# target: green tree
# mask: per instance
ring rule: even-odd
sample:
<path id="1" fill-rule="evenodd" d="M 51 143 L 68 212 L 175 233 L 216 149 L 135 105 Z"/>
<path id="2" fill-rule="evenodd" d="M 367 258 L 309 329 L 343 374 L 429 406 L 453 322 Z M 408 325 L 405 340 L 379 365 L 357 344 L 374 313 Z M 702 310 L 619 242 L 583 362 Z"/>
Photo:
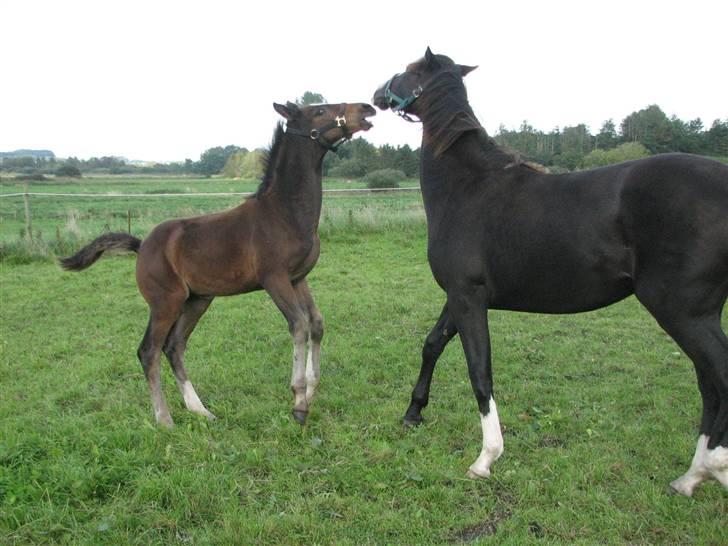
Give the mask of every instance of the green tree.
<path id="1" fill-rule="evenodd" d="M 646 108 L 632 113 L 623 120 L 620 128 L 623 140 L 630 142 L 640 142 L 652 153 L 663 153 L 671 150 L 672 136 L 672 125 L 664 112 L 656 105 L 651 105 Z"/>
<path id="2" fill-rule="evenodd" d="M 303 95 L 295 101 L 297 105 L 302 106 L 313 104 L 319 104 L 326 103 L 326 99 L 321 94 L 309 91 L 305 91 Z"/>
<path id="3" fill-rule="evenodd" d="M 705 139 L 706 149 L 707 152 L 713 155 L 723 157 L 728 157 L 728 117 L 725 121 L 718 119 L 714 120 L 710 128 L 706 133 Z"/>
<path id="4" fill-rule="evenodd" d="M 208 149 L 200 156 L 200 160 L 197 162 L 196 167 L 197 172 L 204 175 L 211 175 L 220 173 L 223 169 L 229 157 L 234 153 L 240 150 L 237 146 L 231 145 L 224 147 L 216 147 Z"/>
<path id="5" fill-rule="evenodd" d="M 615 125 L 612 119 L 608 119 L 603 123 L 599 133 L 596 136 L 596 147 L 603 150 L 608 150 L 617 146 L 619 142 L 619 138 L 616 129 Z"/>

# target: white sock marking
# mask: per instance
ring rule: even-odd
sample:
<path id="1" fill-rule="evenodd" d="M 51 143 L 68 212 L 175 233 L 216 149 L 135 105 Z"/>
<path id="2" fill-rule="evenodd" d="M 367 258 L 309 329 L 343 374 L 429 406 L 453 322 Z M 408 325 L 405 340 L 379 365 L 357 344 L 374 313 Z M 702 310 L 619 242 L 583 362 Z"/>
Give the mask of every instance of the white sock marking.
<path id="1" fill-rule="evenodd" d="M 704 463 L 707 468 L 714 478 L 718 480 L 727 490 L 728 488 L 728 448 L 719 446 L 706 452 L 704 459 Z"/>
<path id="2" fill-rule="evenodd" d="M 709 437 L 706 435 L 700 435 L 697 442 L 695 453 L 688 471 L 682 476 L 671 483 L 670 486 L 679 493 L 686 496 L 692 496 L 694 489 L 701 483 L 710 477 L 710 472 L 705 464 Z"/>
<path id="3" fill-rule="evenodd" d="M 291 388 L 294 394 L 294 410 L 307 411 L 306 394 L 306 349 L 307 344 L 305 340 L 297 340 L 294 336 L 293 364 L 292 367 Z"/>
<path id="4" fill-rule="evenodd" d="M 180 387 L 185 404 L 188 410 L 194 413 L 210 418 L 214 418 L 214 415 L 205 408 L 198 396 L 193 386 L 189 380 L 186 380 Z"/>
<path id="5" fill-rule="evenodd" d="M 490 465 L 499 458 L 504 449 L 504 444 L 502 435 L 495 401 L 492 397 L 489 401 L 489 413 L 485 416 L 481 414 L 481 423 L 483 434 L 483 445 L 482 450 L 477 460 L 470 466 L 469 475 L 474 478 L 482 478 L 490 476 Z"/>
<path id="6" fill-rule="evenodd" d="M 309 405 L 312 401 L 319 383 L 320 371 L 319 365 L 320 355 L 320 346 L 312 341 L 307 356 L 305 378 L 306 376 L 306 399 Z"/>

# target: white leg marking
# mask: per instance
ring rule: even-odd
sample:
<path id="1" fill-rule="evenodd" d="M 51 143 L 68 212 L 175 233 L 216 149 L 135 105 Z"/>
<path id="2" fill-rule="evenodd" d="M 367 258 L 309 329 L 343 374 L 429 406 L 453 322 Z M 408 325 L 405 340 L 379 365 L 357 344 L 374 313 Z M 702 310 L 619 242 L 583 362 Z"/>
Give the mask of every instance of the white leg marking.
<path id="1" fill-rule="evenodd" d="M 156 422 L 161 425 L 170 428 L 174 426 L 174 423 L 167 407 L 165 399 L 163 394 L 159 388 L 155 389 L 150 385 L 152 403 L 153 405 Z"/>
<path id="2" fill-rule="evenodd" d="M 714 477 L 728 490 L 728 448 L 719 446 L 711 450 L 708 450 L 704 459 L 704 464 L 712 475 Z"/>
<path id="3" fill-rule="evenodd" d="M 485 478 L 490 476 L 490 465 L 499 458 L 504 449 L 504 444 L 495 402 L 492 397 L 489 401 L 489 414 L 484 416 L 481 413 L 481 422 L 483 434 L 483 445 L 482 450 L 478 458 L 469 468 L 468 475 L 471 478 Z"/>
<path id="4" fill-rule="evenodd" d="M 194 413 L 205 416 L 209 419 L 215 419 L 215 417 L 212 413 L 208 411 L 199 398 L 193 386 L 188 379 L 181 384 L 179 386 L 181 392 L 186 406 L 188 410 Z"/>
<path id="5" fill-rule="evenodd" d="M 701 483 L 710 477 L 710 472 L 706 465 L 707 446 L 709 438 L 707 435 L 700 435 L 698 439 L 694 456 L 690 467 L 684 475 L 670 483 L 671 488 L 677 492 L 688 497 L 692 496 L 694 489 Z"/>
<path id="6" fill-rule="evenodd" d="M 311 403 L 315 395 L 320 379 L 320 344 L 312 341 L 308 353 L 306 365 L 306 400 L 309 405 Z"/>
<path id="7" fill-rule="evenodd" d="M 307 411 L 306 394 L 306 338 L 302 336 L 294 336 L 293 364 L 292 368 L 291 387 L 294 394 L 294 410 L 299 411 Z"/>

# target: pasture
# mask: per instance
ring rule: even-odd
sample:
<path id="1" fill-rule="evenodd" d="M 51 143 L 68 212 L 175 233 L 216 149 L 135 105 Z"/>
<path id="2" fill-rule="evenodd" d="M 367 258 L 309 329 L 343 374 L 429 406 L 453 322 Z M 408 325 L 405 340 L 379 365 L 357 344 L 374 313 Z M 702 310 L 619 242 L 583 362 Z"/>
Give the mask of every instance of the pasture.
<path id="1" fill-rule="evenodd" d="M 667 494 L 667 484 L 687 470 L 696 439 L 700 405 L 693 366 L 633 297 L 598 312 L 568 316 L 491 312 L 496 393 L 506 449 L 487 481 L 468 481 L 464 473 L 480 449 L 480 424 L 459 342 L 450 343 L 437 367 L 423 426 L 405 432 L 400 423 L 419 369 L 421 344 L 439 313 L 444 297 L 432 279 L 425 256 L 426 232 L 419 194 L 325 196 L 322 220 L 322 257 L 308 280 L 325 320 L 321 386 L 304 429 L 290 418 L 290 338 L 283 318 L 264 292 L 216 300 L 191 337 L 185 363 L 201 399 L 219 419 L 211 423 L 186 411 L 168 366 L 163 370 L 164 388 L 177 428 L 167 431 L 154 426 L 146 383 L 135 353 L 147 322 L 147 307 L 134 285 L 134 257 L 107 257 L 82 274 L 62 272 L 49 258 L 56 249 L 70 250 L 106 229 L 124 230 L 131 210 L 133 234 L 141 236 L 163 218 L 209 212 L 234 205 L 240 198 L 176 198 L 32 199 L 33 228 L 42 234 L 27 252 L 17 240 L 24 225 L 21 200 L 0 199 L 0 240 L 4 246 L 0 270 L 0 544 L 53 543 L 114 544 L 523 544 L 534 543 L 727 544 L 728 497 L 717 481 L 706 482 L 691 499 Z M 183 181 L 138 181 L 140 192 L 252 191 L 256 184 L 217 180 Z M 30 187 L 32 191 L 135 192 L 136 181 L 107 180 Z M 329 181 L 324 187 L 350 186 L 342 181 Z"/>

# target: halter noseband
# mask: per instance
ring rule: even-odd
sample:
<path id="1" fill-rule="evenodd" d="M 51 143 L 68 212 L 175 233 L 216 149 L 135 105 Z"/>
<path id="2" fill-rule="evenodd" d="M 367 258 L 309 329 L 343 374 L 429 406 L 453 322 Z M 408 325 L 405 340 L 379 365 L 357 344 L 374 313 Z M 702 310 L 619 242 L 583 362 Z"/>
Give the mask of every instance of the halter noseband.
<path id="1" fill-rule="evenodd" d="M 384 95 L 392 111 L 407 121 L 412 122 L 417 122 L 403 110 L 413 103 L 421 96 L 423 89 L 421 85 L 418 85 L 411 93 L 408 97 L 404 98 L 397 96 L 391 89 L 391 85 L 394 79 L 401 74 L 396 74 L 386 82 Z"/>
<path id="2" fill-rule="evenodd" d="M 347 122 L 345 116 L 346 103 L 341 103 L 338 115 L 329 123 L 317 128 L 313 128 L 309 130 L 298 129 L 287 125 L 286 132 L 294 135 L 308 137 L 313 140 L 326 149 L 336 153 L 338 149 L 343 143 L 351 138 L 351 134 L 347 131 Z M 341 138 L 332 143 L 328 142 L 323 139 L 323 134 L 334 128 L 341 128 L 343 133 Z"/>

